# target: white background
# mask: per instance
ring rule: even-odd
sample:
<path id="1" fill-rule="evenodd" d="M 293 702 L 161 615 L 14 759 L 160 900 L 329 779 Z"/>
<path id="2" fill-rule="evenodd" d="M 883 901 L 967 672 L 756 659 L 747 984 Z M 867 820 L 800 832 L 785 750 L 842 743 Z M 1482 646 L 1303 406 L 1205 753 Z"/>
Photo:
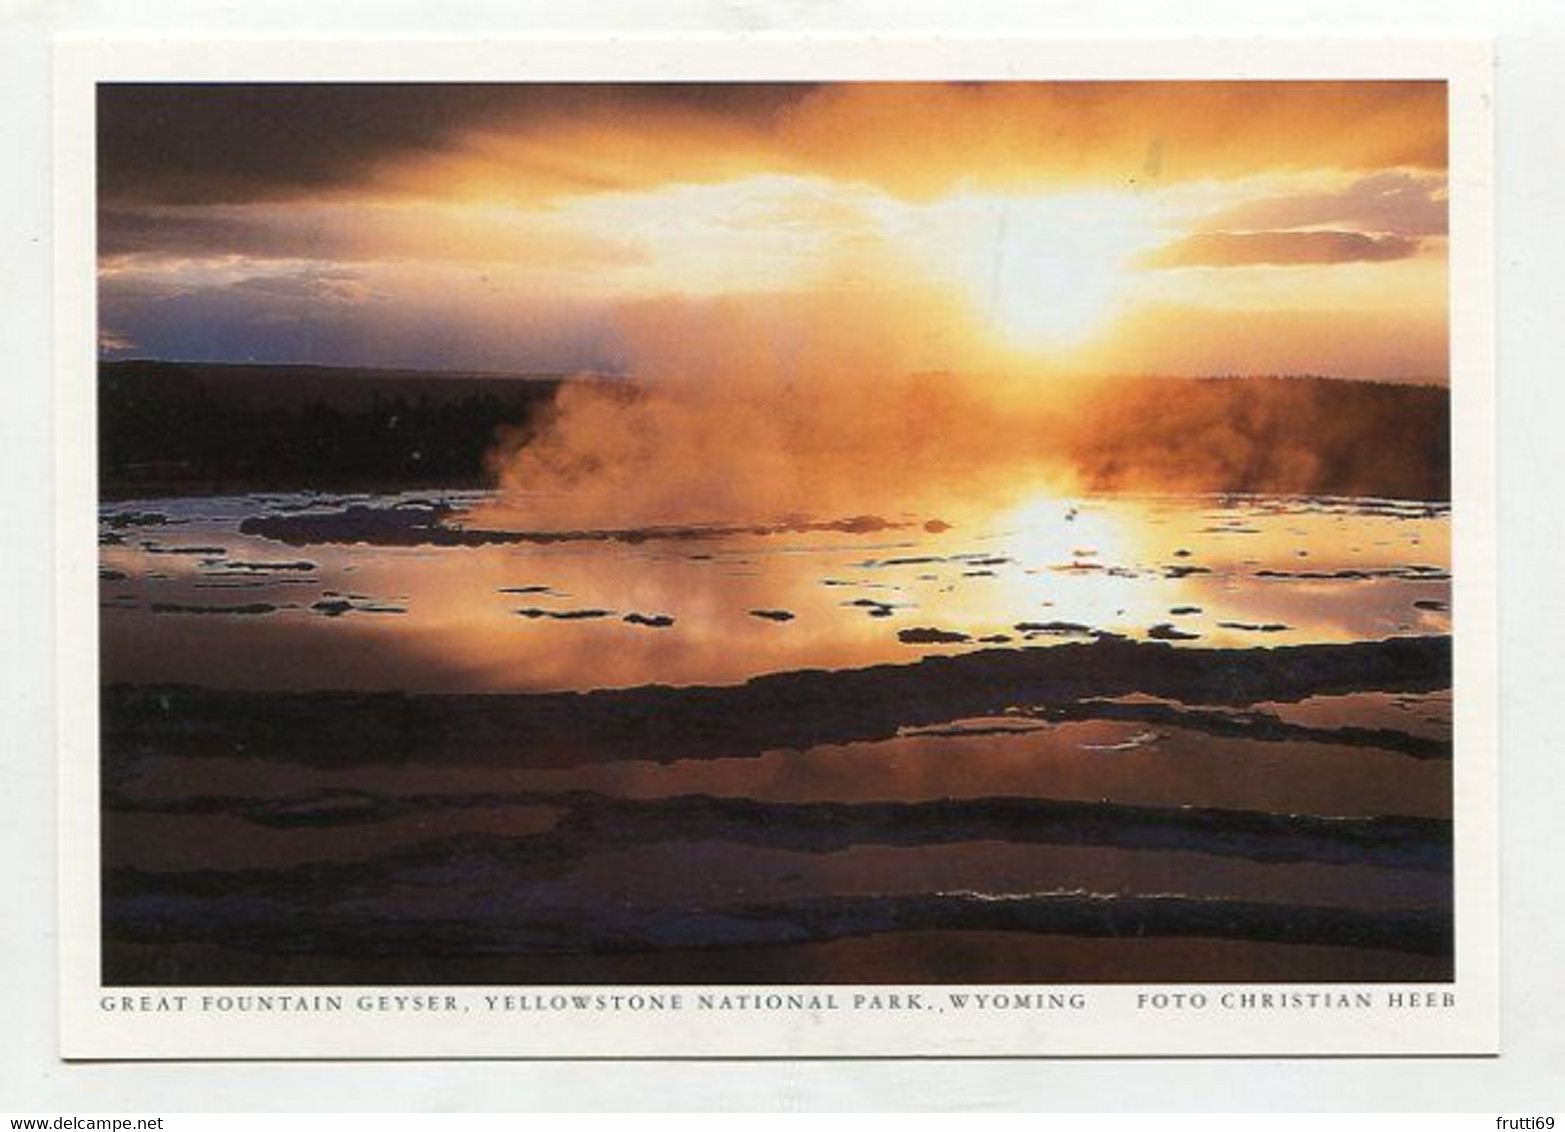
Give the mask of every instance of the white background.
<path id="1" fill-rule="evenodd" d="M 1565 1108 L 1565 906 L 1558 878 L 1565 866 L 1554 818 L 1565 797 L 1547 702 L 1565 657 L 1555 565 L 1565 412 L 1558 390 L 1565 308 L 1558 267 L 1565 257 L 1565 6 L 1523 2 L 1276 0 L 987 3 L 716 0 L 684 3 L 335 0 L 53 3 L 0 0 L 0 436 L 6 527 L 0 574 L 0 870 L 0 1110 L 86 1113 L 348 1109 L 715 1108 L 1170 1109 L 1426 1109 L 1518 1113 Z M 50 260 L 49 41 L 52 34 L 236 36 L 523 37 L 537 33 L 628 34 L 870 31 L 993 36 L 1492 35 L 1496 44 L 1501 573 L 1504 1008 L 1500 1059 L 669 1063 L 306 1063 L 64 1065 L 56 1057 L 54 664 Z"/>

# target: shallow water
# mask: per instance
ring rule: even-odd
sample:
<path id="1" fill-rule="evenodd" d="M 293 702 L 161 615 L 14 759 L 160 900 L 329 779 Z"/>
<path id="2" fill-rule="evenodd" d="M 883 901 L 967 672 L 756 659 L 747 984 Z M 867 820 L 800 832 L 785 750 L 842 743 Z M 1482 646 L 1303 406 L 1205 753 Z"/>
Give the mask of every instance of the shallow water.
<path id="1" fill-rule="evenodd" d="M 762 673 L 812 668 L 850 668 L 995 647 L 1039 647 L 1111 634 L 1202 648 L 1363 640 L 1449 632 L 1449 513 L 1443 504 L 1310 498 L 1168 497 L 1023 498 L 983 510 L 939 509 L 829 525 L 853 517 L 823 516 L 777 528 L 578 532 L 555 541 L 477 541 L 477 545 L 372 545 L 332 523 L 350 507 L 392 515 L 432 503 L 451 506 L 448 529 L 535 533 L 489 494 L 467 493 L 369 496 L 281 495 L 123 501 L 101 509 L 100 595 L 104 679 L 109 682 L 183 682 L 230 688 L 519 691 L 737 682 Z M 319 517 L 321 537 L 300 543 L 239 530 L 246 520 Z"/>
<path id="2" fill-rule="evenodd" d="M 996 508 L 604 531 L 537 528 L 505 501 L 472 494 L 147 499 L 105 506 L 100 517 L 103 677 L 112 687 L 103 696 L 106 983 L 895 982 L 1432 980 L 1450 978 L 1452 848 L 1449 515 L 1444 505 L 1363 500 L 1235 497 L 1027 498 Z M 595 695 L 375 695 L 370 692 L 532 693 L 595 691 Z"/>

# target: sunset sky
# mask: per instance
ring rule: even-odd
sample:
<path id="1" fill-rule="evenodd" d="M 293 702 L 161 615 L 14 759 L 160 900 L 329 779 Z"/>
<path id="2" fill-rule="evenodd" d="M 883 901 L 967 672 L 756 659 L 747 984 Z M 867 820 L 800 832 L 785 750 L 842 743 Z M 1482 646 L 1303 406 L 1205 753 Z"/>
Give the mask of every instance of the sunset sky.
<path id="1" fill-rule="evenodd" d="M 99 88 L 100 334 L 103 356 L 523 371 L 719 375 L 741 366 L 774 370 L 866 366 L 901 372 L 1160 374 L 1303 373 L 1438 382 L 1447 379 L 1446 120 L 1443 83 L 1169 83 L 470 85 L 110 85 Z"/>

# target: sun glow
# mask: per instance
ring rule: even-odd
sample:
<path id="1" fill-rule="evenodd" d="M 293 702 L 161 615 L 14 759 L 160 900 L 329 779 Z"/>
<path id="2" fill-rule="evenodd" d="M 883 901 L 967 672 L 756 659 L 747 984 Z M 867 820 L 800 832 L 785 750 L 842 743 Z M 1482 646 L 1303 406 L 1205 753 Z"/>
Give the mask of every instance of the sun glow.
<path id="1" fill-rule="evenodd" d="M 965 281 L 983 313 L 1002 335 L 1023 346 L 1075 343 L 1103 328 L 1122 307 L 1132 284 L 1136 256 L 1157 243 L 1159 234 L 1142 199 L 1126 194 L 1098 193 L 1036 197 L 980 196 L 961 198 L 955 205 L 967 230 L 961 243 Z"/>

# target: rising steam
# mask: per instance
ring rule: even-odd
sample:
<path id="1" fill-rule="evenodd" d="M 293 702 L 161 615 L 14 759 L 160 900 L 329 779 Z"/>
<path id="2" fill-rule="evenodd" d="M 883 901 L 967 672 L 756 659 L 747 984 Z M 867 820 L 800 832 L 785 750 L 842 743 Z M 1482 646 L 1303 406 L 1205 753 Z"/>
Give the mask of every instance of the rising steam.
<path id="1" fill-rule="evenodd" d="M 929 323 L 923 336 L 888 337 L 886 325 L 917 325 L 904 315 L 891 322 L 865 298 L 779 298 L 770 310 L 741 302 L 647 304 L 625 318 L 633 373 L 629 378 L 584 377 L 565 382 L 542 422 L 504 434 L 489 457 L 505 509 L 518 521 L 552 525 L 617 527 L 696 522 L 768 522 L 795 516 L 938 514 L 940 508 L 1011 502 L 1030 493 L 1110 490 L 1347 493 L 1437 498 L 1448 495 L 1444 389 L 1285 379 L 1076 379 L 982 375 L 960 369 L 974 339 L 951 321 Z"/>

